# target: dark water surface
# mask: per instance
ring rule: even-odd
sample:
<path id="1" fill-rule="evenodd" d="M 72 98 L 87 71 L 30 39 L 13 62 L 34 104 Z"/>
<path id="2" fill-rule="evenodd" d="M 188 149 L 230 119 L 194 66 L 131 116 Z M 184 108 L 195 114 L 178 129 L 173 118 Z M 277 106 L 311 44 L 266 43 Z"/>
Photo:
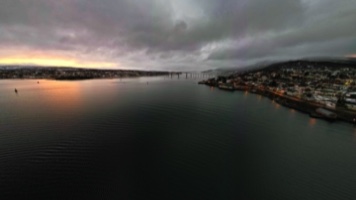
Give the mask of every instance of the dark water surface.
<path id="1" fill-rule="evenodd" d="M 312 119 L 308 116 L 280 106 L 266 98 L 253 94 L 238 92 L 231 93 L 197 85 L 195 80 L 173 80 L 161 77 L 117 80 L 96 80 L 65 82 L 41 80 L 39 85 L 36 80 L 0 80 L 0 199 L 20 197 L 26 200 L 30 197 L 49 199 L 260 199 L 356 199 L 356 130 L 354 126 L 341 122 L 333 123 Z M 19 90 L 18 96 L 14 92 L 14 87 Z"/>

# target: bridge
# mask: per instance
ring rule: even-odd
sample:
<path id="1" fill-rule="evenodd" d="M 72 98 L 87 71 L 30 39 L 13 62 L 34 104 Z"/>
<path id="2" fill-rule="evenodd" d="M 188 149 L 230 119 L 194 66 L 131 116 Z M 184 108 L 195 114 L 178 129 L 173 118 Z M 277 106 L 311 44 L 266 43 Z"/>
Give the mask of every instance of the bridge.
<path id="1" fill-rule="evenodd" d="M 170 72 L 168 76 L 173 79 L 174 78 L 181 79 L 179 78 L 191 79 L 195 79 L 199 78 L 200 80 L 200 78 L 204 79 L 213 78 L 217 76 L 213 74 L 204 73 L 194 72 Z"/>

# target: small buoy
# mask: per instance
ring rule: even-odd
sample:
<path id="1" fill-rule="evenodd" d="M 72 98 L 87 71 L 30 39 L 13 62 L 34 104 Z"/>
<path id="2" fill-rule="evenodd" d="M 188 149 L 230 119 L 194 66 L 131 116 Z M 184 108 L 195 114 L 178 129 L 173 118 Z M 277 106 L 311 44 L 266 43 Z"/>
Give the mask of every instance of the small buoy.
<path id="1" fill-rule="evenodd" d="M 39 84 L 39 81 L 37 81 L 37 84 Z"/>
<path id="2" fill-rule="evenodd" d="M 18 91 L 15 87 L 15 93 L 18 93 Z"/>

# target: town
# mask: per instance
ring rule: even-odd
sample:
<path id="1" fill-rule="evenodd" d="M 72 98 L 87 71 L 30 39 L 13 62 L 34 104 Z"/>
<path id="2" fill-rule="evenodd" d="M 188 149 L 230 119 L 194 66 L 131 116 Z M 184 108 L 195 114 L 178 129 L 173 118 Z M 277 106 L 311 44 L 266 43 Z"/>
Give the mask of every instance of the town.
<path id="1" fill-rule="evenodd" d="M 220 76 L 199 82 L 199 84 L 204 84 L 224 90 L 232 91 L 239 90 L 255 93 L 268 97 L 280 104 L 306 113 L 313 117 L 318 117 L 331 120 L 334 119 L 340 119 L 346 121 L 356 123 L 356 67 L 355 63 L 315 62 L 311 61 L 291 61 L 271 65 L 266 68 L 232 74 L 228 76 Z"/>

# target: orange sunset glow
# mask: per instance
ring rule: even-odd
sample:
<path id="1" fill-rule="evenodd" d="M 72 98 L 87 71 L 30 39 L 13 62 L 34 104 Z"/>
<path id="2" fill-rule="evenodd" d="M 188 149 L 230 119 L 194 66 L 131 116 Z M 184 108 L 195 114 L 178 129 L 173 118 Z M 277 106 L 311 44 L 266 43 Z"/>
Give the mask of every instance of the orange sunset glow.
<path id="1" fill-rule="evenodd" d="M 58 53 L 48 52 L 50 53 L 36 52 L 21 52 L 20 54 L 12 55 L 6 55 L 0 56 L 0 64 L 13 65 L 25 65 L 27 64 L 43 66 L 64 66 L 89 68 L 102 67 L 107 68 L 116 67 L 119 65 L 116 63 L 104 62 L 88 60 L 83 61 L 67 55 L 62 55 Z"/>

